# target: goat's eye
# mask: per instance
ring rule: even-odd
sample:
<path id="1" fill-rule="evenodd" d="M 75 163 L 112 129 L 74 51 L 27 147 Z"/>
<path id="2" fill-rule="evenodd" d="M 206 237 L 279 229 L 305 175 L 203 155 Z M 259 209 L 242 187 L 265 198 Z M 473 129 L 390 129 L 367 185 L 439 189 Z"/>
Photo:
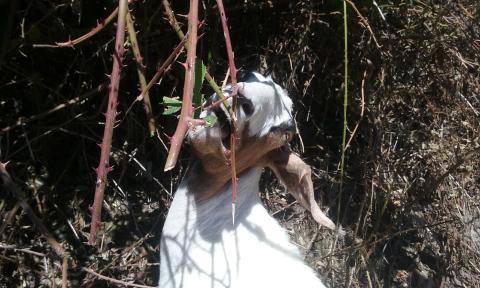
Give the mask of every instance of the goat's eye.
<path id="1" fill-rule="evenodd" d="M 238 97 L 238 102 L 240 105 L 246 116 L 248 116 L 252 115 L 255 109 L 254 108 L 252 101 L 246 98 L 241 95 L 238 95 L 241 97 Z"/>
<path id="2" fill-rule="evenodd" d="M 247 115 L 245 116 L 249 116 L 253 114 L 254 110 L 253 104 L 250 102 L 248 103 L 244 103 L 242 104 L 242 108 L 244 112 Z"/>

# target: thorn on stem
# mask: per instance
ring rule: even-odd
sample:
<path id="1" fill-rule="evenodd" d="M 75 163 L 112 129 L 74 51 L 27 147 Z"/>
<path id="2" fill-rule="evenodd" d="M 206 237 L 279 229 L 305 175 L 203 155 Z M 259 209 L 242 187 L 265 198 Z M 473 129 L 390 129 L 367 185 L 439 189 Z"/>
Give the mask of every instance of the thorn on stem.
<path id="1" fill-rule="evenodd" d="M 184 62 L 176 61 L 180 64 L 186 69 L 188 68 L 188 63 L 186 62 Z"/>
<path id="2" fill-rule="evenodd" d="M 2 170 L 6 170 L 7 165 L 11 162 L 9 161 L 8 161 L 4 163 L 0 162 L 0 167 Z"/>

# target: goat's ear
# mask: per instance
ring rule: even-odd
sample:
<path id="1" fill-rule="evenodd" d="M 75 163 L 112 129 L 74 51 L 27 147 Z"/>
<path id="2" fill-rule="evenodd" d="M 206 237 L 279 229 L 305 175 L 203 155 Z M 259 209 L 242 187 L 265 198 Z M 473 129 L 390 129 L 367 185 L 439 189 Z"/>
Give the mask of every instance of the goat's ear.
<path id="1" fill-rule="evenodd" d="M 321 210 L 315 200 L 310 166 L 305 163 L 300 157 L 296 155 L 287 147 L 282 147 L 269 155 L 273 156 L 268 166 L 273 170 L 276 175 L 286 187 L 289 193 L 293 195 L 300 204 L 310 211 L 314 219 L 320 224 L 333 230 L 335 229 L 335 225 Z"/>

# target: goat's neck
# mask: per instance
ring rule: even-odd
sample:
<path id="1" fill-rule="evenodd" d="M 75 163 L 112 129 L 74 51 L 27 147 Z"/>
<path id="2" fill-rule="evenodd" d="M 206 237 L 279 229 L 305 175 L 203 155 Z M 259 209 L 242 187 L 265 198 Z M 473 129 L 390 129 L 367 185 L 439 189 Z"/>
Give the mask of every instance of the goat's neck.
<path id="1" fill-rule="evenodd" d="M 193 161 L 193 162 L 182 183 L 186 185 L 186 189 L 194 196 L 196 201 L 199 203 L 205 202 L 217 195 L 230 188 L 231 186 L 231 176 L 228 167 L 226 166 L 219 169 L 209 169 L 202 165 L 201 161 Z"/>
<path id="2" fill-rule="evenodd" d="M 178 214 L 178 219 L 185 219 L 187 226 L 198 230 L 201 235 L 218 236 L 222 231 L 232 229 L 232 208 L 231 181 L 225 180 L 226 176 L 214 175 L 210 175 L 201 169 L 200 165 L 194 164 L 183 180 L 175 196 L 174 206 L 169 212 Z M 237 190 L 235 224 L 241 223 L 247 216 L 253 206 L 261 203 L 258 194 L 259 189 L 258 187 L 262 169 L 257 167 L 252 167 L 240 175 L 238 179 Z M 225 170 L 222 174 L 230 175 L 228 170 Z"/>

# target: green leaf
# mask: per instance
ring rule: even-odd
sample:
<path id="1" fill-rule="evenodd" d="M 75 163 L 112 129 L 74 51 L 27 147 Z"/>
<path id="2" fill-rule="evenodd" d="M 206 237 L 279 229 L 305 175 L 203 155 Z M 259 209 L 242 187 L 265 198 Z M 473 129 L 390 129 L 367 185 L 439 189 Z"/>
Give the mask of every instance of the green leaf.
<path id="1" fill-rule="evenodd" d="M 163 99 L 163 104 L 167 106 L 170 105 L 176 105 L 174 106 L 180 105 L 181 107 L 182 101 L 177 98 L 179 97 L 170 97 L 164 96 Z"/>
<path id="2" fill-rule="evenodd" d="M 182 101 L 181 101 L 176 98 L 168 97 L 164 96 L 163 99 L 163 104 L 165 107 L 165 111 L 164 109 L 163 115 L 170 115 L 175 113 L 181 110 L 182 105 Z"/>
<path id="3" fill-rule="evenodd" d="M 169 106 L 167 106 L 163 112 L 163 115 L 171 115 L 181 110 L 181 107 Z"/>
<path id="4" fill-rule="evenodd" d="M 205 125 L 207 127 L 211 127 L 217 122 L 217 118 L 215 114 L 214 115 L 213 113 L 208 115 L 203 118 L 202 119 L 206 122 Z"/>
<path id="5" fill-rule="evenodd" d="M 195 69 L 195 77 L 193 93 L 192 102 L 194 106 L 194 107 L 198 107 L 202 105 L 203 99 L 203 95 L 201 94 L 201 90 L 205 76 L 206 72 L 206 67 L 203 62 L 200 58 L 196 58 Z M 198 118 L 200 114 L 200 109 L 195 109 L 193 117 L 194 119 L 198 119 Z"/>

